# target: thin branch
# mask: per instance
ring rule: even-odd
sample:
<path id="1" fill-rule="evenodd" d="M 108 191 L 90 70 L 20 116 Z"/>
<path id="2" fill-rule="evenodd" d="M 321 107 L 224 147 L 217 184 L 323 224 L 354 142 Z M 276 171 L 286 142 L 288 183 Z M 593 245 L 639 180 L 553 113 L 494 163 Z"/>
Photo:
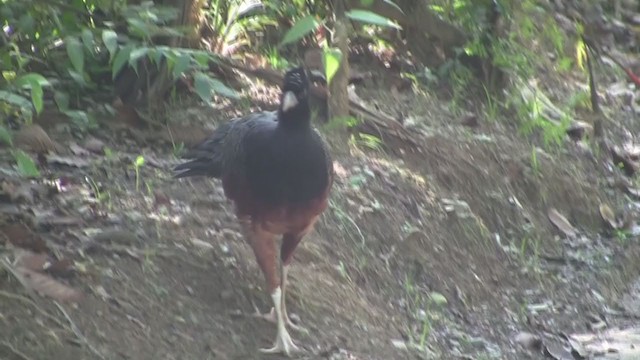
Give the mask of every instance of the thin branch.
<path id="1" fill-rule="evenodd" d="M 1 342 L 0 341 L 0 345 L 2 345 L 7 348 L 18 358 L 22 360 L 32 360 L 32 358 L 31 358 L 19 350 L 7 341 L 5 340 Z"/>
<path id="2" fill-rule="evenodd" d="M 105 359 L 104 355 L 97 350 L 88 340 L 82 333 L 79 328 L 78 328 L 64 308 L 56 301 L 53 302 L 56 306 L 64 316 L 68 322 L 70 326 L 71 330 L 80 341 L 95 355 L 101 359 Z"/>

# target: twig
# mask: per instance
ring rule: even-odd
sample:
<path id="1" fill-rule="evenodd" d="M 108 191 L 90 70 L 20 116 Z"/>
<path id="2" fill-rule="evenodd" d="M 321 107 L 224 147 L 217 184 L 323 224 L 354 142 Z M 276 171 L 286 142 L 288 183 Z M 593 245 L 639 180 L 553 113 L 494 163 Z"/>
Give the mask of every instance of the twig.
<path id="1" fill-rule="evenodd" d="M 31 360 L 33 359 L 23 353 L 7 341 L 5 340 L 1 342 L 0 341 L 0 345 L 2 345 L 9 349 L 12 353 L 22 360 Z"/>
<path id="2" fill-rule="evenodd" d="M 0 290 L 0 295 L 7 298 L 20 301 L 30 305 L 36 309 L 41 315 L 48 319 L 52 321 L 57 325 L 64 329 L 68 329 L 59 319 L 48 313 L 34 302 L 34 301 L 24 296 L 4 291 L 5 290 Z"/>
<path id="3" fill-rule="evenodd" d="M 71 330 L 80 341 L 95 355 L 101 359 L 105 359 L 104 355 L 97 350 L 94 346 L 89 343 L 88 339 L 84 336 L 63 307 L 56 301 L 53 302 L 56 306 L 64 316 L 68 322 L 70 326 Z"/>

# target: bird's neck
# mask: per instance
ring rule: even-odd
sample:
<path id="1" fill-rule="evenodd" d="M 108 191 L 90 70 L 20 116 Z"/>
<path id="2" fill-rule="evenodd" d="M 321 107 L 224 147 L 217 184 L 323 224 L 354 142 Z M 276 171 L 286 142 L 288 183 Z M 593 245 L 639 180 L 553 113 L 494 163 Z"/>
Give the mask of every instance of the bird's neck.
<path id="1" fill-rule="evenodd" d="M 283 113 L 282 109 L 279 109 L 278 114 L 278 126 L 284 129 L 299 129 L 297 130 L 309 129 L 311 126 L 311 111 L 309 106 L 307 102 L 298 104 L 295 108 Z"/>

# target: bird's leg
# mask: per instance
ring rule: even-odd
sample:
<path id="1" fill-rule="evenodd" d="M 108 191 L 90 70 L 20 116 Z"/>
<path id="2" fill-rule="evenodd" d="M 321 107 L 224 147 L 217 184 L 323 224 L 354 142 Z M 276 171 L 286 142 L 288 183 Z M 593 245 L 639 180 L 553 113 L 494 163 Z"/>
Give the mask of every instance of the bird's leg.
<path id="1" fill-rule="evenodd" d="M 278 287 L 279 283 L 276 270 L 277 263 L 276 254 L 276 246 L 274 236 L 258 228 L 254 228 L 250 221 L 243 219 L 242 225 L 248 239 L 256 257 L 259 266 L 264 274 L 268 289 L 271 293 Z M 253 303 L 255 311 L 251 316 L 262 318 L 275 323 L 277 321 L 275 312 L 273 310 L 269 313 L 264 314 L 260 312 L 257 306 Z"/>
<path id="2" fill-rule="evenodd" d="M 281 280 L 282 296 L 281 305 L 283 316 L 285 320 L 287 325 L 294 330 L 306 333 L 309 331 L 303 327 L 299 325 L 294 324 L 290 319 L 287 312 L 286 307 L 286 289 L 288 269 L 289 265 L 283 264 L 281 268 Z"/>
<path id="3" fill-rule="evenodd" d="M 289 356 L 293 353 L 300 350 L 293 342 L 286 328 L 286 322 L 284 319 L 282 311 L 282 293 L 277 272 L 277 254 L 274 235 L 264 230 L 257 226 L 248 227 L 250 243 L 256 257 L 257 262 L 265 276 L 265 279 L 272 298 L 277 326 L 277 336 L 272 348 L 264 349 L 259 350 L 264 353 L 284 353 Z"/>
<path id="4" fill-rule="evenodd" d="M 293 330 L 308 333 L 308 330 L 303 327 L 292 322 L 289 317 L 286 308 L 286 291 L 288 268 L 289 265 L 282 265 L 281 270 L 281 290 L 282 294 L 281 299 L 281 307 L 283 316 L 286 324 Z M 277 323 L 277 319 L 275 310 L 275 306 L 271 308 L 271 311 L 267 313 L 261 313 L 259 309 L 254 305 L 255 312 L 254 312 L 253 316 L 258 317 L 273 323 Z"/>
<path id="5" fill-rule="evenodd" d="M 283 315 L 282 308 L 282 292 L 280 287 L 277 287 L 271 296 L 273 300 L 277 323 L 277 336 L 272 348 L 264 349 L 260 349 L 261 352 L 269 354 L 279 353 L 283 353 L 289 356 L 294 352 L 300 351 L 299 347 L 294 343 L 286 328 L 286 322 Z"/>

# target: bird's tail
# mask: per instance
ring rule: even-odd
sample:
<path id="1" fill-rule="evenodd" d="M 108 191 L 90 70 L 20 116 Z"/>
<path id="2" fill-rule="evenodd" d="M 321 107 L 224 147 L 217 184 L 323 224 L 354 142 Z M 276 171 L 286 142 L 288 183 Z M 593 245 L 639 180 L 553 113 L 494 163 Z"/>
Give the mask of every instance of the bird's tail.
<path id="1" fill-rule="evenodd" d="M 222 174 L 221 168 L 220 164 L 212 159 L 208 158 L 197 158 L 178 165 L 174 167 L 174 178 L 180 178 L 198 176 L 205 176 L 209 177 L 220 178 Z"/>

